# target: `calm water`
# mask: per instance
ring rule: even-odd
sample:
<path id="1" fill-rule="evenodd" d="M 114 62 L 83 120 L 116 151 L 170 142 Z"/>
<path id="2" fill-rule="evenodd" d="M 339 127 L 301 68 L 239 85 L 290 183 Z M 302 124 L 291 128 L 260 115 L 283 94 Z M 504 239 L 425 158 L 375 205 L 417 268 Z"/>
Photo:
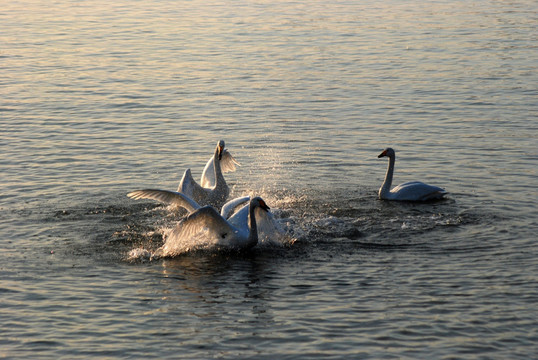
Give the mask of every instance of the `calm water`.
<path id="1" fill-rule="evenodd" d="M 383 359 L 402 358 L 531 359 L 538 353 L 537 171 L 538 167 L 537 6 L 535 1 L 332 1 L 93 1 L 36 1 L 4 2 L 0 11 L 0 185 L 0 358 L 254 358 L 258 359 L 339 358 Z M 242 166 L 226 176 L 234 195 L 261 194 L 295 243 L 281 248 L 259 248 L 245 254 L 207 252 L 148 262 L 126 260 L 130 249 L 160 247 L 163 232 L 178 219 L 153 201 L 133 201 L 125 196 L 129 191 L 147 187 L 175 189 L 184 170 L 190 166 L 197 178 L 221 137 Z M 397 149 L 395 183 L 419 179 L 445 188 L 451 193 L 447 201 L 421 205 L 380 202 L 376 196 L 388 163 L 376 156 L 388 145 Z"/>

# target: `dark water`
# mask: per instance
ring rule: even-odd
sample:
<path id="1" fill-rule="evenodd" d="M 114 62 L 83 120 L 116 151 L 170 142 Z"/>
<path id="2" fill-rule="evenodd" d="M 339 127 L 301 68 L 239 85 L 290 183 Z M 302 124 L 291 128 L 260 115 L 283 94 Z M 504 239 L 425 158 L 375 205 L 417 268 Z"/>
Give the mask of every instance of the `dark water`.
<path id="1" fill-rule="evenodd" d="M 34 1 L 5 3 L 1 11 L 0 90 L 1 159 L 0 226 L 0 358 L 321 358 L 402 358 L 531 359 L 538 353 L 537 215 L 537 9 L 535 1 L 417 2 L 273 2 L 129 1 L 103 2 Z M 189 166 L 197 179 L 220 138 L 243 166 L 225 175 L 234 195 L 262 195 L 293 242 L 281 247 L 258 247 L 247 253 L 204 252 L 153 261 L 127 261 L 130 250 L 138 248 L 155 249 L 162 245 L 162 234 L 179 219 L 156 202 L 128 200 L 126 193 L 141 188 L 175 189 L 184 170 Z M 446 188 L 451 193 L 446 201 L 428 204 L 389 203 L 376 200 L 388 164 L 376 156 L 388 145 L 397 149 L 395 184 L 416 179 Z"/>

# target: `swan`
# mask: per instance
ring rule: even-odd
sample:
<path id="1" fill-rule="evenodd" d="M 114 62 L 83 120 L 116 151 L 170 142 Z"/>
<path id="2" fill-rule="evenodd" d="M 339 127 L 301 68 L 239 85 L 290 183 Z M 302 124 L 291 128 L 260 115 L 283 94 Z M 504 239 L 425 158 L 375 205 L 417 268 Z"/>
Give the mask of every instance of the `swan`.
<path id="1" fill-rule="evenodd" d="M 386 148 L 377 158 L 389 157 L 389 163 L 385 179 L 378 193 L 380 199 L 386 200 L 409 201 L 415 201 L 422 202 L 441 199 L 448 193 L 444 189 L 417 181 L 408 182 L 398 185 L 391 190 L 395 160 L 395 151 L 391 148 Z"/>
<path id="2" fill-rule="evenodd" d="M 257 242 L 249 243 L 245 240 L 232 239 L 228 242 L 215 236 L 214 232 L 206 225 L 200 224 L 197 228 L 190 224 L 182 230 L 178 228 L 186 224 L 183 220 L 165 237 L 165 244 L 152 254 L 146 250 L 134 249 L 130 258 L 139 258 L 141 253 L 151 258 L 176 255 L 194 249 L 214 245 L 237 249 L 248 248 L 259 244 L 273 246 L 281 246 L 286 242 L 292 243 L 294 240 L 286 234 L 275 219 L 268 206 L 257 206 L 253 205 L 251 197 L 247 195 L 229 201 L 221 208 L 220 217 L 228 222 L 229 226 L 234 228 L 237 232 L 248 233 L 252 227 L 251 219 L 255 220 L 257 231 Z M 203 208 L 197 203 L 180 192 L 153 189 L 131 191 L 127 196 L 133 199 L 150 199 L 157 200 L 172 206 L 178 206 L 187 210 L 189 216 Z M 253 208 L 255 218 L 251 217 Z"/>
<path id="3" fill-rule="evenodd" d="M 190 250 L 190 246 L 186 246 L 186 240 L 195 239 L 197 243 L 191 244 L 194 248 L 201 243 L 215 245 L 236 250 L 250 249 L 258 243 L 258 233 L 255 212 L 258 208 L 268 212 L 270 209 L 262 198 L 258 197 L 254 197 L 249 201 L 248 210 L 248 223 L 246 226 L 236 225 L 232 219 L 225 219 L 213 206 L 205 206 L 196 210 L 180 221 L 167 237 L 164 244 L 160 249 L 160 253 L 167 256 L 173 256 L 184 252 Z"/>
<path id="4" fill-rule="evenodd" d="M 197 183 L 192 176 L 191 170 L 187 168 L 179 184 L 177 191 L 184 194 L 191 199 L 202 205 L 212 205 L 219 208 L 225 203 L 230 191 L 222 173 L 221 160 L 223 156 L 225 143 L 222 139 L 217 144 L 213 157 L 210 160 L 212 166 L 206 165 L 205 174 L 205 181 L 203 174 L 202 179 L 202 183 L 208 184 L 213 182 L 213 185 L 209 187 L 205 187 Z M 209 175 L 211 166 L 213 168 L 213 172 L 212 176 Z"/>

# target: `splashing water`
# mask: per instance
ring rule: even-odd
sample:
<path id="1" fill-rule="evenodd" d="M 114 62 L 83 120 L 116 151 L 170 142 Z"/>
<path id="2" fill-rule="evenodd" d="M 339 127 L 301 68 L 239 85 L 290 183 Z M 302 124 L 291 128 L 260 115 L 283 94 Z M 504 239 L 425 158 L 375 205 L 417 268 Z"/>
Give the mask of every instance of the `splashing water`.
<path id="1" fill-rule="evenodd" d="M 140 247 L 132 249 L 128 254 L 127 261 L 149 261 L 159 259 L 165 257 L 172 257 L 192 252 L 201 251 L 219 251 L 227 248 L 221 246 L 211 230 L 206 227 L 200 227 L 194 228 L 183 227 L 180 222 L 176 227 L 170 228 L 163 228 L 161 231 L 163 236 L 164 242 L 163 246 L 154 251 Z M 260 209 L 256 209 L 255 213 L 258 230 L 258 248 L 263 248 L 280 247 L 292 245 L 295 240 L 284 228 L 274 214 Z M 285 218 L 284 223 L 288 224 Z"/>

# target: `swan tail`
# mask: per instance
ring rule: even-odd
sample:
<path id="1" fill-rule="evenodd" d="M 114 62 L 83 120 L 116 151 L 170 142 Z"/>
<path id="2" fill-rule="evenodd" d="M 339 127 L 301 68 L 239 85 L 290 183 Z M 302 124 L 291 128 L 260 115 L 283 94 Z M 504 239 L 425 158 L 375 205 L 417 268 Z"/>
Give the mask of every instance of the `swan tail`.
<path id="1" fill-rule="evenodd" d="M 440 200 L 442 199 L 449 193 L 443 189 L 439 189 L 424 196 L 419 200 L 422 201 L 427 202 L 425 201 Z"/>

